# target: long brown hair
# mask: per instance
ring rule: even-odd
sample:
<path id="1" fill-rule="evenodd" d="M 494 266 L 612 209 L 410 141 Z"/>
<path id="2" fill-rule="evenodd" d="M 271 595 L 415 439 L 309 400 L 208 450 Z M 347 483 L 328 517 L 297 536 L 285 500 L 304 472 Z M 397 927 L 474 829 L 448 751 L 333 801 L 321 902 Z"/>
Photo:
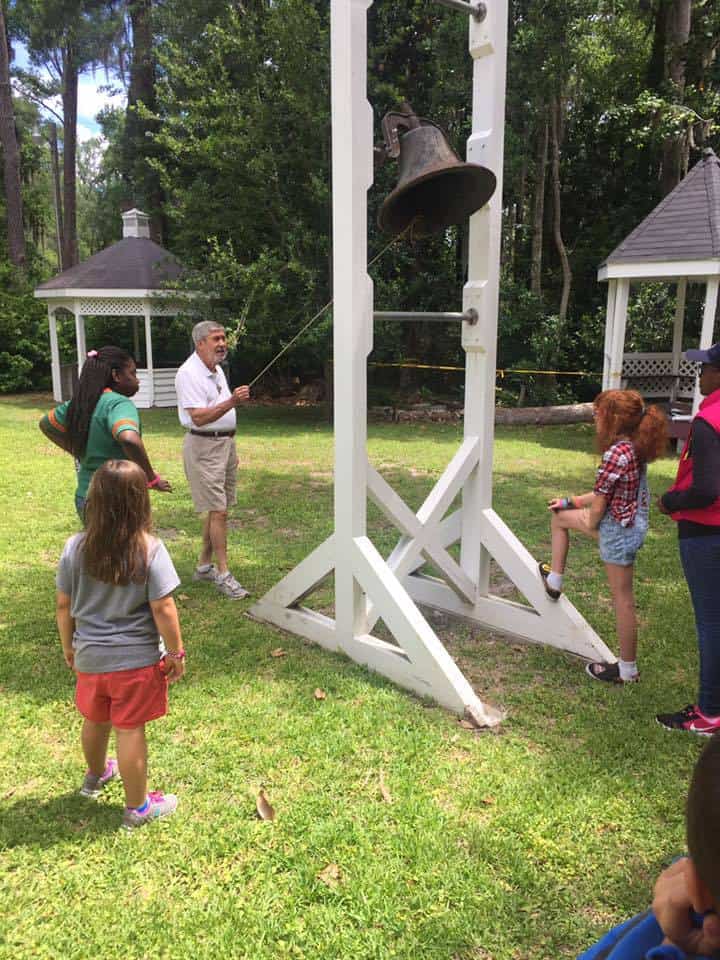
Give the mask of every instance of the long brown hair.
<path id="1" fill-rule="evenodd" d="M 597 442 L 601 452 L 605 451 L 621 438 L 627 438 L 632 442 L 638 459 L 644 463 L 657 459 L 666 449 L 668 441 L 668 429 L 665 414 L 655 405 L 645 406 L 643 398 L 637 391 L 613 389 L 601 392 L 594 400 L 594 411 L 596 418 Z"/>
<path id="2" fill-rule="evenodd" d="M 84 571 L 99 581 L 116 585 L 144 582 L 147 572 L 147 534 L 151 531 L 152 517 L 145 473 L 137 464 L 126 460 L 107 460 L 94 474 L 89 489 L 85 515 L 86 529 L 83 545 Z"/>

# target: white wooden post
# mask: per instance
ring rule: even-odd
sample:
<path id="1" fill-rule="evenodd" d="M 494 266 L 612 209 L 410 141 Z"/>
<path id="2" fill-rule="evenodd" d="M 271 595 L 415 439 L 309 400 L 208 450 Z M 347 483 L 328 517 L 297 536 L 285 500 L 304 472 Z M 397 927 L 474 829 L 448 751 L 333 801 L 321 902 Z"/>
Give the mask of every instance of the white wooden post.
<path id="1" fill-rule="evenodd" d="M 78 371 L 80 374 L 86 359 L 87 352 L 85 332 L 84 318 L 80 310 L 80 302 L 74 301 L 74 310 L 77 354 L 78 360 Z"/>
<path id="2" fill-rule="evenodd" d="M 679 384 L 679 376 L 684 324 L 686 298 L 687 280 L 684 278 L 677 280 L 676 303 L 673 331 L 671 372 L 674 379 L 671 389 L 671 405 L 675 401 Z"/>
<path id="3" fill-rule="evenodd" d="M 139 362 L 140 349 L 139 338 L 139 324 L 137 316 L 133 316 L 132 319 L 133 343 L 133 355 L 136 361 Z"/>
<path id="4" fill-rule="evenodd" d="M 51 356 L 51 370 L 53 393 L 54 400 L 58 402 L 62 402 L 62 389 L 58 338 L 57 327 L 57 321 L 54 307 L 48 304 L 48 315 L 49 333 Z"/>
<path id="5" fill-rule="evenodd" d="M 603 364 L 602 387 L 603 390 L 609 389 L 609 374 L 611 366 L 611 356 L 612 342 L 614 327 L 615 309 L 617 290 L 617 279 L 610 279 L 608 285 L 608 293 L 607 300 L 605 332 L 603 354 Z"/>
<path id="6" fill-rule="evenodd" d="M 535 561 L 492 509 L 492 460 L 500 243 L 507 0 L 490 5 L 483 23 L 470 22 L 470 47 L 474 62 L 473 132 L 468 143 L 468 159 L 492 168 L 498 179 L 498 189 L 489 206 L 472 216 L 469 279 L 464 291 L 464 307 L 478 310 L 478 323 L 463 330 L 467 377 L 464 441 L 416 514 L 366 460 L 366 363 L 372 344 L 372 288 L 366 270 L 366 192 L 372 180 L 372 122 L 366 95 L 366 14 L 373 0 L 331 0 L 334 258 L 335 460 L 335 532 L 250 609 L 251 615 L 344 653 L 405 687 L 428 696 L 457 713 L 468 712 L 479 725 L 498 724 L 503 714 L 479 700 L 413 601 L 419 602 L 525 639 L 548 643 L 583 656 L 612 662 L 616 658 L 564 596 L 555 604 L 546 595 Z M 385 562 L 366 535 L 366 498 L 369 494 L 401 532 L 400 541 Z M 489 561 L 491 554 L 529 602 L 527 606 L 488 595 Z M 335 573 L 335 620 L 301 606 L 303 601 L 333 569 Z M 394 636 L 395 644 L 385 643 L 368 632 L 380 616 Z M 428 558 L 443 575 L 442 580 L 417 573 Z M 446 516 L 457 494 L 463 491 L 463 507 Z M 461 540 L 460 565 L 446 548 Z"/>
<path id="7" fill-rule="evenodd" d="M 607 389 L 617 389 L 621 388 L 624 349 L 630 281 L 626 278 L 618 279 L 613 315 L 613 328 L 610 352 L 610 362 L 607 377 Z"/>
<path id="8" fill-rule="evenodd" d="M 471 17 L 469 21 L 469 49 L 473 62 L 472 130 L 467 146 L 467 160 L 487 167 L 496 175 L 497 187 L 489 203 L 470 217 L 468 257 L 468 280 L 464 288 L 463 309 L 475 308 L 479 318 L 477 324 L 462 324 L 462 344 L 466 354 L 464 438 L 479 438 L 477 466 L 463 487 L 463 522 L 461 546 L 461 567 L 477 586 L 479 595 L 488 593 L 491 557 L 483 547 L 480 533 L 481 511 L 492 506 L 492 483 L 496 366 L 496 354 L 502 215 L 506 59 L 507 30 L 507 0 L 489 3 L 486 18 L 480 24 Z"/>
<path id="9" fill-rule="evenodd" d="M 714 344 L 714 334 L 715 318 L 718 300 L 718 293 L 720 278 L 716 277 L 707 277 L 703 317 L 699 349 L 705 350 Z M 699 377 L 695 385 L 693 405 L 693 415 L 697 413 L 702 397 L 699 390 Z"/>
<path id="10" fill-rule="evenodd" d="M 148 398 L 150 407 L 154 407 L 155 392 L 152 341 L 151 315 L 149 303 L 145 302 L 143 306 L 145 335 L 146 355 L 148 375 Z"/>

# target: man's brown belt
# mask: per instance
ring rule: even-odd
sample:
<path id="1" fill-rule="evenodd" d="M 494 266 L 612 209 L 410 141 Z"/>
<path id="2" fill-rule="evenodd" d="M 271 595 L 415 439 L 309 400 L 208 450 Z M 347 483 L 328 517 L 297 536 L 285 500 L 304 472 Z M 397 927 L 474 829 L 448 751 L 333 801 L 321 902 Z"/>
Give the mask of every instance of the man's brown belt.
<path id="1" fill-rule="evenodd" d="M 195 435 L 204 437 L 219 438 L 231 437 L 235 436 L 236 430 L 206 431 L 202 430 L 190 429 L 189 433 Z"/>

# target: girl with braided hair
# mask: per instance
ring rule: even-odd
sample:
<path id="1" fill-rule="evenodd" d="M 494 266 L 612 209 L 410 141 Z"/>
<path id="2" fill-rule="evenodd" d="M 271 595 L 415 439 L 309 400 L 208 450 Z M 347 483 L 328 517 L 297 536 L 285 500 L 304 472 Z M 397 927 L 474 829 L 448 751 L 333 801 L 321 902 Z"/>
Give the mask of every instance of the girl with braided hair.
<path id="1" fill-rule="evenodd" d="M 658 458 L 667 449 L 668 435 L 666 417 L 657 406 L 646 407 L 638 391 L 613 389 L 602 392 L 595 398 L 593 408 L 597 446 L 602 455 L 593 490 L 579 496 L 558 497 L 550 500 L 552 557 L 550 563 L 540 562 L 539 570 L 546 592 L 552 600 L 558 600 L 562 592 L 563 578 L 570 542 L 570 529 L 597 540 L 613 599 L 620 650 L 620 661 L 613 663 L 595 662 L 587 664 L 586 671 L 592 679 L 619 684 L 636 682 L 639 678 L 636 660 L 637 640 L 637 622 L 633 585 L 635 556 L 644 542 L 648 530 L 649 500 L 647 481 L 647 464 Z"/>
<path id="2" fill-rule="evenodd" d="M 139 414 L 131 399 L 139 389 L 135 360 L 124 350 L 114 346 L 105 346 L 88 353 L 73 397 L 52 410 L 42 418 L 38 426 L 48 439 L 76 458 L 78 475 L 75 503 L 78 514 L 83 522 L 88 488 L 94 472 L 107 460 L 125 459 L 136 462 L 146 475 L 148 487 L 167 492 L 171 490 L 170 484 L 153 470 L 142 440 Z"/>

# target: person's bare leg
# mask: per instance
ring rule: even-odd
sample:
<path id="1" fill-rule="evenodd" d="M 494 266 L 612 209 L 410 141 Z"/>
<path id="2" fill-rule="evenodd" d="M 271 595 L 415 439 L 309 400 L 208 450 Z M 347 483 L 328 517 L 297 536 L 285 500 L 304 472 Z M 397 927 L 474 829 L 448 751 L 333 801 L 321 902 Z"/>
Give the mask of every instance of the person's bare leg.
<path id="1" fill-rule="evenodd" d="M 212 551 L 216 559 L 216 564 L 218 571 L 221 575 L 228 571 L 227 548 L 227 511 L 210 511 L 208 515 L 208 524 L 209 536 Z"/>
<path id="2" fill-rule="evenodd" d="M 203 522 L 202 539 L 202 548 L 198 563 L 198 566 L 208 566 L 212 561 L 212 551 L 213 549 L 210 534 L 210 512 L 205 517 Z"/>
<path id="3" fill-rule="evenodd" d="M 621 659 L 628 662 L 635 662 L 637 653 L 637 620 L 633 586 L 634 566 L 620 566 L 615 564 L 605 563 L 608 582 L 611 590 L 615 612 Z"/>
<path id="4" fill-rule="evenodd" d="M 554 573 L 562 575 L 564 571 L 570 544 L 569 530 L 576 530 L 584 535 L 597 539 L 597 531 L 590 531 L 587 526 L 587 511 L 583 509 L 570 509 L 551 513 L 551 543 L 552 549 L 551 568 Z"/>
<path id="5" fill-rule="evenodd" d="M 147 798 L 147 745 L 145 735 L 145 729 L 144 724 L 131 729 L 116 729 L 116 735 L 119 771 L 122 779 L 125 792 L 126 803 L 128 807 L 141 807 Z"/>
<path id="6" fill-rule="evenodd" d="M 100 777 L 105 771 L 107 760 L 107 754 L 108 742 L 111 729 L 111 723 L 98 723 L 85 718 L 83 724 L 81 732 L 81 744 L 89 772 L 95 776 Z"/>

